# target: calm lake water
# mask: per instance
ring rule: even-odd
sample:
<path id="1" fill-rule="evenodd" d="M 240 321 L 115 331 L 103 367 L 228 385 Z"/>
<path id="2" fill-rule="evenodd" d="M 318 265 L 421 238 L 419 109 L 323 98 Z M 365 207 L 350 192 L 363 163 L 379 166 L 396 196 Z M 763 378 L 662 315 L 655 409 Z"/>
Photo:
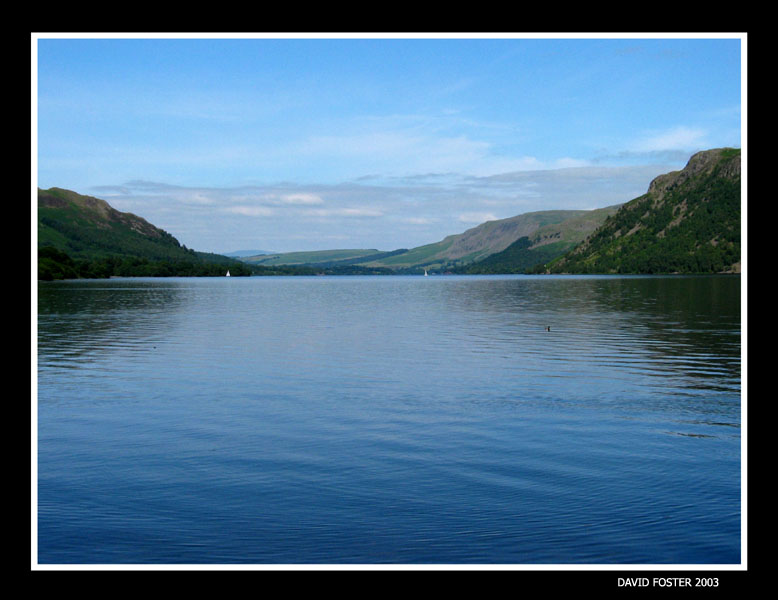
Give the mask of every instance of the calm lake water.
<path id="1" fill-rule="evenodd" d="M 120 279 L 39 283 L 38 297 L 38 505 L 37 538 L 39 564 L 738 564 L 741 559 L 741 281 L 739 277 L 394 276 L 386 277 L 295 277 Z"/>

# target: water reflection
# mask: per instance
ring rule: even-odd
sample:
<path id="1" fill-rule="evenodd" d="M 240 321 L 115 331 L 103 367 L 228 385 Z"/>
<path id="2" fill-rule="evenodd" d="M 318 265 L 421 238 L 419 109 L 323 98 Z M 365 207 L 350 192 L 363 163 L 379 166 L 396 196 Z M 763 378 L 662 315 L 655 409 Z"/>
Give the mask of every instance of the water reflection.
<path id="1" fill-rule="evenodd" d="M 735 277 L 597 277 L 563 278 L 528 277 L 520 278 L 457 280 L 440 288 L 446 292 L 440 295 L 448 310 L 461 313 L 489 315 L 489 323 L 501 325 L 506 337 L 531 342 L 525 349 L 538 351 L 553 348 L 569 356 L 577 353 L 588 356 L 592 361 L 615 366 L 639 356 L 657 365 L 663 374 L 668 370 L 688 375 L 692 386 L 697 379 L 701 386 L 720 386 L 724 381 L 724 389 L 731 389 L 727 381 L 740 383 L 740 279 Z"/>
<path id="2" fill-rule="evenodd" d="M 67 366 L 77 367 L 85 361 L 94 360 L 118 349 L 147 347 L 156 341 L 163 340 L 172 326 L 172 320 L 187 298 L 185 283 L 173 280 L 155 283 L 147 280 L 94 280 L 84 281 L 38 282 L 38 358 L 40 367 Z"/>
<path id="3" fill-rule="evenodd" d="M 253 278 L 242 281 L 175 279 L 44 283 L 39 286 L 38 348 L 41 367 L 70 367 L 84 361 L 105 360 L 113 353 L 144 352 L 165 344 L 174 344 L 176 353 L 189 355 L 193 365 L 219 359 L 228 365 L 238 363 L 261 373 L 269 362 L 279 369 L 295 368 L 339 371 L 345 377 L 395 381 L 387 372 L 469 379 L 469 366 L 498 379 L 519 378 L 525 387 L 541 390 L 564 379 L 576 380 L 580 392 L 609 379 L 608 398 L 618 391 L 618 382 L 623 379 L 627 393 L 659 384 L 654 380 L 671 377 L 675 392 L 723 392 L 731 400 L 740 392 L 740 283 L 737 277 L 444 277 L 422 280 L 412 278 Z"/>
<path id="4" fill-rule="evenodd" d="M 740 281 L 734 278 L 510 277 L 327 277 L 323 278 L 235 278 L 61 282 L 39 286 L 39 548 L 44 562 L 605 562 L 735 562 L 739 559 Z"/>
<path id="5" fill-rule="evenodd" d="M 531 398 L 553 398 L 638 412 L 647 410 L 668 415 L 678 423 L 725 424 L 737 435 L 740 421 L 740 277 L 531 277 L 485 278 L 451 280 L 440 285 L 440 298 L 449 312 L 460 315 L 459 323 L 473 330 L 460 338 L 468 340 L 471 356 L 490 354 L 489 362 L 502 368 L 501 379 L 512 383 L 515 390 L 532 391 Z M 520 372 L 512 376 L 507 374 L 514 367 Z"/>

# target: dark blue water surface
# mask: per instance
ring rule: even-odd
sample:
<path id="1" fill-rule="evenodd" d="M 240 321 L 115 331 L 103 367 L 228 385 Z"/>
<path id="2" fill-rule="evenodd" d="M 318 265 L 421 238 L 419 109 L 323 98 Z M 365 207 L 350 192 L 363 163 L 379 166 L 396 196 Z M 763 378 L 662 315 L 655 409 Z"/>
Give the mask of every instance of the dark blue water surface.
<path id="1" fill-rule="evenodd" d="M 40 283 L 38 292 L 37 485 L 37 547 L 39 564 L 737 564 L 741 559 L 741 326 L 739 277 L 392 276 L 388 277 L 295 277 L 124 279 Z"/>

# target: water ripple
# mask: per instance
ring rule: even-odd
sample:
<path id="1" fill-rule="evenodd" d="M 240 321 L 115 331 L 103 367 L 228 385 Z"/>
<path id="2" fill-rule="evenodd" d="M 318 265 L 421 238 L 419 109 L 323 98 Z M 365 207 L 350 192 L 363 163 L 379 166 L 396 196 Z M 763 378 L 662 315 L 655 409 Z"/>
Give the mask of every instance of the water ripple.
<path id="1" fill-rule="evenodd" d="M 38 327 L 39 550 L 41 562 L 238 563 L 737 563 L 740 558 L 740 310 L 737 280 L 723 278 L 351 277 L 347 278 L 236 278 L 62 282 L 40 285 Z"/>

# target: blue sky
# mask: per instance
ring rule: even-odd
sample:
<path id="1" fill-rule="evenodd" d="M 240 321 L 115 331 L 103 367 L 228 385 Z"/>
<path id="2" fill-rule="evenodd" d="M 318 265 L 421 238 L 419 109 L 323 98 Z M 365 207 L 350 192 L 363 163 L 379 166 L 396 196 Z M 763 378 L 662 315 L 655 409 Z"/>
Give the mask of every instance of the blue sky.
<path id="1" fill-rule="evenodd" d="M 158 39 L 34 37 L 37 115 L 32 139 L 37 145 L 37 187 L 61 187 L 102 198 L 118 209 L 142 216 L 196 250 L 220 252 L 248 249 L 282 251 L 348 248 L 397 249 L 433 242 L 483 222 L 536 210 L 596 208 L 627 201 L 644 193 L 655 175 L 682 168 L 695 151 L 722 146 L 741 147 L 741 61 L 746 39 L 736 35 L 643 38 L 629 36 L 558 38 L 407 36 L 388 39 L 366 36 L 262 39 L 173 38 Z"/>

